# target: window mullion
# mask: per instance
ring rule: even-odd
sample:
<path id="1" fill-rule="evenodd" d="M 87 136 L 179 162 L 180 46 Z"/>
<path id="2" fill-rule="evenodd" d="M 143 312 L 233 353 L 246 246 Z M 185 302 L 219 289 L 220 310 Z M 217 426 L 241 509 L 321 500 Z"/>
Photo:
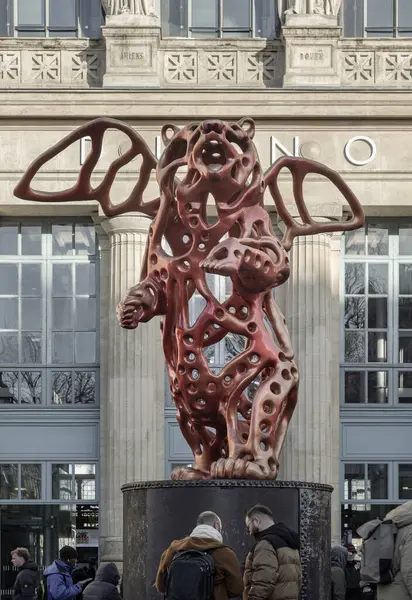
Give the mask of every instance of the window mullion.
<path id="1" fill-rule="evenodd" d="M 76 23 L 77 37 L 83 37 L 84 33 L 81 27 L 80 16 L 80 0 L 76 0 L 75 5 Z M 90 3 L 91 0 L 89 0 Z"/>
<path id="2" fill-rule="evenodd" d="M 50 19 L 49 20 L 50 14 L 50 2 L 53 0 L 44 0 L 44 7 L 45 13 L 44 11 L 45 17 L 45 35 L 46 37 L 50 37 L 49 29 L 49 25 Z"/>
<path id="3" fill-rule="evenodd" d="M 254 39 L 256 36 L 255 24 L 256 20 L 255 1 L 257 0 L 249 0 L 250 9 L 251 29 L 251 34 Z"/>
<path id="4" fill-rule="evenodd" d="M 18 463 L 18 477 L 17 479 L 18 493 L 17 497 L 20 502 L 21 500 L 21 463 Z"/>
<path id="5" fill-rule="evenodd" d="M 192 37 L 192 11 L 192 0 L 187 0 L 188 2 L 188 13 L 187 17 L 188 21 L 188 37 Z"/>
<path id="6" fill-rule="evenodd" d="M 19 15 L 18 12 L 18 0 L 13 0 L 13 33 L 14 37 L 17 37 L 18 35 L 17 29 L 16 25 L 18 24 Z"/>
<path id="7" fill-rule="evenodd" d="M 394 33 L 394 37 L 398 37 L 398 29 L 399 25 L 398 21 L 399 17 L 399 13 L 398 0 L 393 0 L 393 15 Z"/>
<path id="8" fill-rule="evenodd" d="M 221 38 L 223 37 L 223 31 L 222 33 L 223 25 L 223 0 L 219 0 L 218 9 L 218 27 L 219 33 L 218 37 Z"/>
<path id="9" fill-rule="evenodd" d="M 20 368 L 22 364 L 22 264 L 21 260 L 17 263 L 18 271 L 18 321 L 17 325 L 18 329 L 17 335 L 18 351 L 18 364 Z M 20 404 L 20 397 L 19 402 Z"/>

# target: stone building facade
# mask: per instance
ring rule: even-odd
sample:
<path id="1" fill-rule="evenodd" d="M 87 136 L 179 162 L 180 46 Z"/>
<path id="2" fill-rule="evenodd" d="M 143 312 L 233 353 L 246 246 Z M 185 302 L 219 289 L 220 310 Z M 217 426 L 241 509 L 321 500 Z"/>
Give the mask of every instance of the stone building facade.
<path id="1" fill-rule="evenodd" d="M 158 157 L 162 150 L 160 130 L 165 121 L 179 125 L 212 117 L 235 121 L 246 115 L 256 119 L 256 143 L 265 169 L 282 153 L 316 159 L 339 171 L 360 199 L 367 215 L 366 229 L 347 236 L 325 235 L 298 238 L 291 252 L 292 274 L 289 283 L 277 291 L 277 300 L 286 314 L 302 378 L 299 401 L 283 453 L 281 478 L 332 483 L 334 489 L 332 538 L 350 537 L 359 524 L 412 496 L 412 206 L 409 183 L 412 178 L 412 13 L 408 1 L 390 0 L 372 9 L 373 0 L 314 1 L 220 0 L 206 4 L 197 0 L 72 0 L 0 0 L 0 453 L 0 532 L 1 592 L 5 597 L 13 579 L 7 552 L 16 545 L 28 546 L 40 565 L 51 561 L 64 542 L 77 546 L 83 563 L 95 557 L 122 563 L 122 500 L 120 487 L 125 481 L 168 478 L 173 465 L 190 463 L 191 455 L 179 431 L 167 386 L 157 321 L 129 333 L 118 328 L 114 306 L 138 279 L 149 222 L 139 214 L 106 219 L 94 202 L 36 204 L 17 200 L 12 192 L 23 171 L 40 153 L 85 122 L 100 115 L 125 120 L 137 129 Z M 85 138 L 45 165 L 35 179 L 36 188 L 53 191 L 72 187 L 90 147 Z M 315 176 L 305 183 L 305 197 L 312 216 L 321 219 L 340 219 L 346 208 L 335 187 Z M 102 180 L 110 163 L 128 149 L 126 136 L 108 130 L 94 181 Z M 137 161 L 120 170 L 114 193 L 124 199 L 133 187 L 139 165 Z M 222 342 L 215 349 L 210 362 L 218 369 L 234 348 Z M 282 190 L 292 205 L 291 181 L 285 173 L 281 178 Z M 225 284 L 216 277 L 212 283 L 216 296 L 224 298 Z M 280 229 L 272 199 L 267 197 L 267 209 Z M 154 178 L 147 189 L 147 198 L 157 193 Z M 199 308 L 199 299 L 193 298 L 193 315 Z"/>

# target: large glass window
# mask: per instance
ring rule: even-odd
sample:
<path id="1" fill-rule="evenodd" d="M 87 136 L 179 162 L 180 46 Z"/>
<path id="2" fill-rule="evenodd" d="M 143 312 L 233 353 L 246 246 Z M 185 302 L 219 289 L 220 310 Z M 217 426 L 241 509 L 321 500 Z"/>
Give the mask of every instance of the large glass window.
<path id="1" fill-rule="evenodd" d="M 100 38 L 103 21 L 103 14 L 100 0 L 0 0 L 0 36 L 34 37 L 79 37 Z"/>
<path id="2" fill-rule="evenodd" d="M 344 5 L 344 33 L 345 37 L 368 37 L 381 38 L 404 37 L 412 37 L 412 2 L 409 0 L 345 0 Z"/>
<path id="3" fill-rule="evenodd" d="M 0 404 L 51 405 L 88 405 L 96 403 L 98 396 L 96 388 L 98 380 L 98 298 L 96 252 L 96 236 L 93 224 L 79 222 L 75 223 L 25 224 L 10 224 L 4 223 L 0 225 Z"/>
<path id="4" fill-rule="evenodd" d="M 401 503 L 412 499 L 412 463 L 380 462 L 359 462 L 353 463 L 344 463 L 343 467 L 342 506 L 342 534 L 345 541 L 350 542 L 354 540 L 360 543 L 356 530 L 367 521 L 377 517 L 382 518 L 393 508 Z"/>
<path id="5" fill-rule="evenodd" d="M 214 38 L 233 38 L 256 37 L 275 38 L 279 31 L 279 23 L 276 8 L 276 3 L 271 0 L 207 0 L 161 0 L 161 15 L 163 32 L 165 36 L 179 37 Z"/>
<path id="6" fill-rule="evenodd" d="M 60 503 L 53 504 L 38 503 L 34 504 L 0 504 L 0 594 L 4 600 L 13 600 L 13 586 L 17 573 L 10 563 L 10 549 L 17 547 L 26 547 L 34 561 L 40 566 L 40 572 L 52 563 L 58 555 L 60 549 L 67 544 L 76 548 L 78 555 L 78 563 L 80 567 L 89 567 L 96 568 L 98 559 L 99 531 L 99 510 L 96 503 Z"/>
<path id="7" fill-rule="evenodd" d="M 370 221 L 364 229 L 349 233 L 344 236 L 344 253 L 345 257 L 342 282 L 342 295 L 343 299 L 342 322 L 344 345 L 342 359 L 342 401 L 347 404 L 387 405 L 412 403 L 412 228 L 405 225 L 399 226 L 395 223 L 382 223 Z"/>
<path id="8" fill-rule="evenodd" d="M 94 464 L 52 464 L 52 496 L 54 500 L 73 500 L 92 501 L 96 500 L 96 482 L 95 478 L 96 472 Z"/>

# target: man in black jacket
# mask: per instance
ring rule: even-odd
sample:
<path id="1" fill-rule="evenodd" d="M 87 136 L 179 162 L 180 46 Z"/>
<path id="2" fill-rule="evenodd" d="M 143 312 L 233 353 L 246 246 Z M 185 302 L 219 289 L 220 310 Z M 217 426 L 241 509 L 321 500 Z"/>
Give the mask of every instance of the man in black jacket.
<path id="1" fill-rule="evenodd" d="M 83 600 L 122 600 L 117 587 L 119 583 L 120 577 L 117 567 L 114 563 L 106 563 L 99 567 L 96 574 L 95 580 L 89 584 L 83 592 Z"/>
<path id="2" fill-rule="evenodd" d="M 28 550 L 20 547 L 11 552 L 11 561 L 14 567 L 18 568 L 18 572 L 14 587 L 14 600 L 33 600 L 36 593 L 36 588 L 39 583 L 39 570 L 37 565 L 30 557 Z"/>

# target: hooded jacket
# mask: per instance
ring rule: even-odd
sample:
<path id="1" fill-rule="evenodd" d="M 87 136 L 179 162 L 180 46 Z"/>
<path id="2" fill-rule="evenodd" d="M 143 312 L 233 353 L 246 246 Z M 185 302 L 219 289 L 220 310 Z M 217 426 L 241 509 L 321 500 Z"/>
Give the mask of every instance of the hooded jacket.
<path id="1" fill-rule="evenodd" d="M 117 587 L 119 583 L 120 579 L 119 571 L 114 563 L 107 563 L 100 566 L 96 574 L 95 580 L 86 587 L 83 593 L 83 600 L 122 600 Z"/>
<path id="2" fill-rule="evenodd" d="M 36 588 L 40 581 L 38 565 L 33 561 L 29 559 L 20 567 L 16 579 L 14 586 L 14 600 L 32 600 L 36 593 Z"/>
<path id="3" fill-rule="evenodd" d="M 57 560 L 52 563 L 52 565 L 45 569 L 44 574 L 47 578 L 47 586 L 48 596 L 50 600 L 75 600 L 76 596 L 82 592 L 82 587 L 78 584 L 74 584 L 71 576 L 72 568 L 67 563 Z"/>
<path id="4" fill-rule="evenodd" d="M 298 535 L 283 524 L 278 523 L 255 535 L 256 543 L 247 557 L 244 576 L 244 600 L 295 600 L 299 598 L 302 576 L 299 549 L 300 545 Z"/>
<path id="5" fill-rule="evenodd" d="M 345 600 L 346 592 L 346 581 L 345 568 L 347 564 L 348 552 L 347 548 L 340 546 L 334 546 L 331 551 L 331 600 Z"/>
<path id="6" fill-rule="evenodd" d="M 243 590 L 243 582 L 238 561 L 233 551 L 229 548 L 223 545 L 221 535 L 217 530 L 210 526 L 206 525 L 200 525 L 194 529 L 190 536 L 180 540 L 174 541 L 161 557 L 156 580 L 156 587 L 160 593 L 165 593 L 166 589 L 166 574 L 176 553 L 185 550 L 193 549 L 205 551 L 209 549 L 214 560 L 215 566 L 214 595 L 214 600 L 224 600 L 241 595 Z"/>
<path id="7" fill-rule="evenodd" d="M 397 525 L 398 529 L 396 540 L 393 564 L 394 581 L 388 585 L 378 585 L 378 600 L 412 600 L 412 500 L 399 506 L 385 516 L 385 520 L 391 520 Z"/>

